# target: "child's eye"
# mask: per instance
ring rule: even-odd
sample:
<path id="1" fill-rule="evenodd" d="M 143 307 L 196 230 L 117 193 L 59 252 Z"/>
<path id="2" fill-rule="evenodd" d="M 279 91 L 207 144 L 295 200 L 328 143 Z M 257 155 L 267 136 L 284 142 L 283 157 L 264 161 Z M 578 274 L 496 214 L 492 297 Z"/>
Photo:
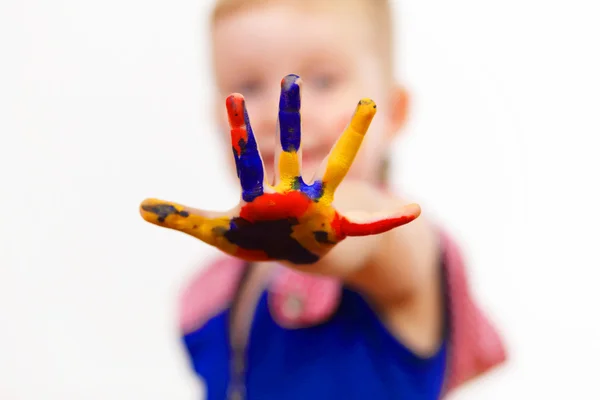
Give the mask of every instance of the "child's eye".
<path id="1" fill-rule="evenodd" d="M 256 95 L 262 91 L 264 87 L 263 83 L 259 80 L 252 80 L 250 81 L 242 82 L 238 87 L 237 91 L 246 97 Z"/>
<path id="2" fill-rule="evenodd" d="M 328 90 L 332 89 L 335 85 L 337 80 L 332 74 L 322 74 L 320 75 L 316 75 L 310 78 L 310 83 L 313 88 L 320 90 Z"/>

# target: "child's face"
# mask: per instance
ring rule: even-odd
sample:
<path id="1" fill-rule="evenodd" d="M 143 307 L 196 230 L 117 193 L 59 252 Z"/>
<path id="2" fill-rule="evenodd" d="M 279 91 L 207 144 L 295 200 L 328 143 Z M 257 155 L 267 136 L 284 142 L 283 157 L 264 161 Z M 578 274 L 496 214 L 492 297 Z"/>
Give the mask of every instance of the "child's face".
<path id="1" fill-rule="evenodd" d="M 219 122 L 226 141 L 230 141 L 224 100 L 227 95 L 238 91 L 245 97 L 251 124 L 262 154 L 268 177 L 273 178 L 276 126 L 281 78 L 291 73 L 299 75 L 303 81 L 301 113 L 302 117 L 302 170 L 305 180 L 309 181 L 346 126 L 359 100 L 365 97 L 374 99 L 378 107 L 378 112 L 373 121 L 348 177 L 375 182 L 390 141 L 403 122 L 406 106 L 406 94 L 385 77 L 383 59 L 377 55 L 372 26 L 361 14 L 350 9 L 340 10 L 308 10 L 284 4 L 271 4 L 230 14 L 217 21 L 214 33 L 214 56 L 218 94 L 217 106 Z"/>

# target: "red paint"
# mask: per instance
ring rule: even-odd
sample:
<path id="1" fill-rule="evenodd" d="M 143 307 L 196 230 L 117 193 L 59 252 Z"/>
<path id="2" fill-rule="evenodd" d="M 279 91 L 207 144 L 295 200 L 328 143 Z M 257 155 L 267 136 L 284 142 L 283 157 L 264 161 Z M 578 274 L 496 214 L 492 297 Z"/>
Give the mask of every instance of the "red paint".
<path id="1" fill-rule="evenodd" d="M 335 212 L 333 220 L 331 222 L 331 227 L 333 230 L 335 234 L 337 240 L 340 241 L 346 238 L 346 236 L 347 236 L 343 230 L 342 226 L 343 228 L 344 220 L 347 224 L 348 222 L 345 218 L 340 216 L 338 212 Z"/>
<path id="2" fill-rule="evenodd" d="M 232 146 L 235 151 L 237 156 L 240 158 L 241 154 L 240 139 L 247 143 L 247 133 L 246 129 L 242 128 L 236 129 L 231 129 Z"/>
<path id="3" fill-rule="evenodd" d="M 414 215 L 409 215 L 396 218 L 392 218 L 364 224 L 351 222 L 342 217 L 341 224 L 341 231 L 349 236 L 362 236 L 373 235 L 383 233 L 399 226 L 404 225 L 412 221 L 416 218 Z"/>
<path id="4" fill-rule="evenodd" d="M 247 261 L 256 261 L 254 262 L 263 261 L 271 260 L 264 251 L 260 250 L 250 250 L 239 247 L 238 246 L 235 256 L 243 259 Z"/>
<path id="5" fill-rule="evenodd" d="M 248 134 L 246 129 L 245 114 L 245 100 L 240 94 L 232 94 L 227 98 L 226 105 L 231 130 L 232 146 L 235 150 L 238 157 L 241 155 L 241 149 L 239 145 L 240 139 L 247 143 L 248 139 Z"/>
<path id="6" fill-rule="evenodd" d="M 312 204 L 312 202 L 304 193 L 293 191 L 284 194 L 276 193 L 264 194 L 253 201 L 245 205 L 240 212 L 240 217 L 252 222 L 270 220 L 274 220 L 290 218 L 299 218 L 304 215 Z"/>

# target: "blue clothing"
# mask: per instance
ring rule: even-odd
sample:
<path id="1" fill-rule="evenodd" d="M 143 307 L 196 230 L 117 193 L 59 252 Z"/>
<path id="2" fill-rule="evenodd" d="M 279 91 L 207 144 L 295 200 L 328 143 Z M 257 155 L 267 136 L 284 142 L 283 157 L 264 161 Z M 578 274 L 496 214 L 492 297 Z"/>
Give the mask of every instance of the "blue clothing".
<path id="1" fill-rule="evenodd" d="M 252 325 L 247 352 L 246 395 L 248 400 L 255 400 L 404 399 L 432 400 L 439 398 L 443 385 L 447 359 L 447 339 L 436 354 L 426 359 L 417 356 L 395 338 L 383 324 L 375 312 L 361 295 L 345 287 L 339 307 L 329 320 L 322 324 L 308 328 L 290 329 L 283 328 L 274 321 L 268 307 L 266 290 L 261 296 Z M 228 309 L 212 318 L 200 328 L 184 336 L 183 340 L 188 351 L 195 371 L 204 380 L 208 400 L 225 400 L 230 376 L 230 351 L 228 337 L 230 313 Z"/>

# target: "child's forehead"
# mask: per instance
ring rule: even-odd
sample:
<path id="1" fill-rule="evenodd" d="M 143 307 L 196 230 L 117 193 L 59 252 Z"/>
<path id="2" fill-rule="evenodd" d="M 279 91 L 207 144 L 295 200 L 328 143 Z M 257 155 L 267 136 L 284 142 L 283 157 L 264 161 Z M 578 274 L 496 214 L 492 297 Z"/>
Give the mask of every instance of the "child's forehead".
<path id="1" fill-rule="evenodd" d="M 352 8 L 343 9 L 347 12 L 339 12 L 338 7 L 306 7 L 274 2 L 260 7 L 243 8 L 222 17 L 214 22 L 213 39 L 216 45 L 214 49 L 217 53 L 230 50 L 234 45 L 240 54 L 258 47 L 280 47 L 288 52 L 331 48 L 332 45 L 339 46 L 345 45 L 350 46 L 356 46 L 367 37 L 372 37 L 369 33 L 370 29 L 366 28 L 364 22 L 357 24 L 357 20 L 365 17 L 357 12 L 351 12 Z M 365 27 L 357 30 L 357 25 Z"/>
<path id="2" fill-rule="evenodd" d="M 270 71 L 279 74 L 293 70 L 297 73 L 322 69 L 335 69 L 342 66 L 349 71 L 360 69 L 362 64 L 376 64 L 382 79 L 387 80 L 393 79 L 393 50 L 391 46 L 388 16 L 382 16 L 384 0 L 231 0 L 240 6 L 213 13 L 211 45 L 213 71 L 219 80 L 231 80 L 233 75 L 252 75 L 257 78 Z"/>

